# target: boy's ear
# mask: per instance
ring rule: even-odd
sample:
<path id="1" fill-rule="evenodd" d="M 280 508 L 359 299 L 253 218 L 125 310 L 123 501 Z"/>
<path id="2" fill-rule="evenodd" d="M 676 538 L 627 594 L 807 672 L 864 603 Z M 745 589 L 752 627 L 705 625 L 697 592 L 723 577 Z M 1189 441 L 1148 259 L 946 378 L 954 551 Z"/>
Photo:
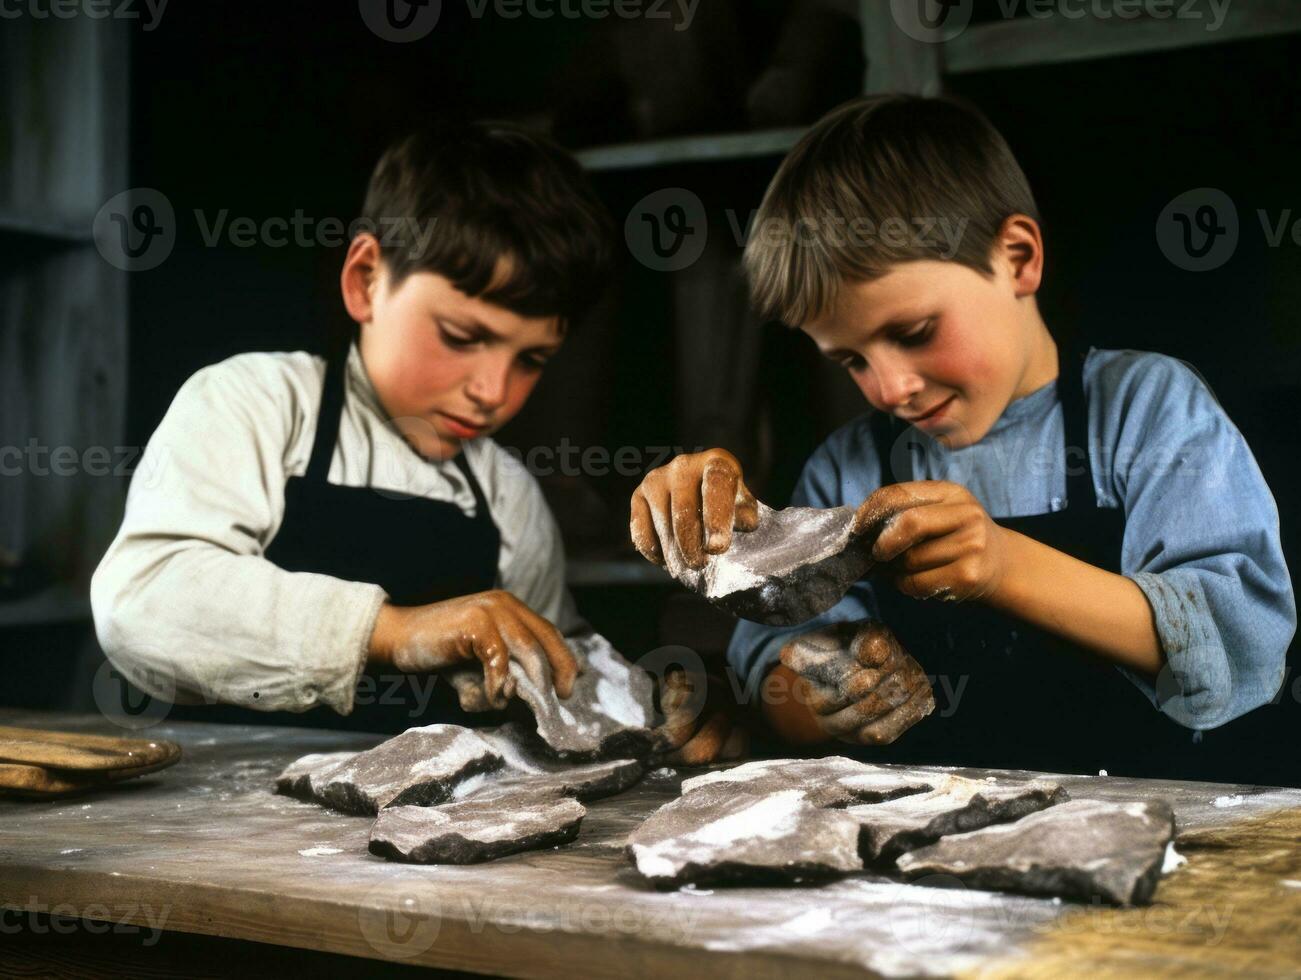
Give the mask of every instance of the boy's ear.
<path id="1" fill-rule="evenodd" d="M 349 316 L 359 324 L 364 325 L 371 321 L 373 314 L 373 296 L 379 282 L 382 261 L 380 247 L 376 238 L 371 233 L 360 233 L 352 240 L 342 268 L 340 282 L 343 300 Z"/>
<path id="2" fill-rule="evenodd" d="M 994 261 L 1005 263 L 1018 298 L 1036 294 L 1042 280 L 1044 257 L 1042 234 L 1037 221 L 1026 214 L 1014 214 L 1004 220 L 994 246 Z"/>

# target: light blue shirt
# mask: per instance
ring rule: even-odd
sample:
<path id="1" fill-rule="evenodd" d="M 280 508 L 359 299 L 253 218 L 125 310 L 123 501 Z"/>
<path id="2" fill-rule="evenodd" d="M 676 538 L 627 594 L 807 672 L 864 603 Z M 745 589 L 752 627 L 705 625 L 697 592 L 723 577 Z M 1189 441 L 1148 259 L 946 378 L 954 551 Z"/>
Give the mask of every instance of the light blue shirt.
<path id="1" fill-rule="evenodd" d="M 1091 349 L 1082 379 L 1088 406 L 1088 445 L 1098 507 L 1125 509 L 1121 572 L 1136 583 L 1151 603 L 1172 680 L 1168 686 L 1119 667 L 1161 710 L 1190 729 L 1212 729 L 1272 700 L 1284 681 L 1286 651 L 1296 631 L 1295 597 L 1281 547 L 1277 505 L 1245 440 L 1196 371 L 1176 358 L 1150 352 Z M 951 481 L 966 486 L 994 519 L 1042 514 L 1065 507 L 1064 419 L 1054 382 L 1010 404 L 983 439 L 951 451 L 930 439 L 914 461 L 914 478 Z M 882 484 L 877 453 L 865 414 L 832 434 L 807 462 L 791 504 L 823 508 L 860 503 Z M 871 583 L 859 581 L 837 605 L 810 622 L 779 630 L 741 621 L 732 638 L 727 658 L 752 691 L 789 638 L 830 622 L 854 621 L 879 615 Z"/>

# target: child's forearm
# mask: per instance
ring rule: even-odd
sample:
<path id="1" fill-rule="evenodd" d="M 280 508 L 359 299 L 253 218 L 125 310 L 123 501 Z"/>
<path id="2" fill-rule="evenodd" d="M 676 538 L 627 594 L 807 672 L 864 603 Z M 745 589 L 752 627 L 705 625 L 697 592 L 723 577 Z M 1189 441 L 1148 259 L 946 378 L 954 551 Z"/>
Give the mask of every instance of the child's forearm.
<path id="1" fill-rule="evenodd" d="M 995 608 L 1072 641 L 1106 659 L 1155 677 L 1166 663 L 1156 627 L 1153 611 L 1145 595 L 1131 579 L 1096 567 L 1011 530 L 1006 529 L 1008 554 L 1007 570 L 995 591 L 984 600 Z"/>

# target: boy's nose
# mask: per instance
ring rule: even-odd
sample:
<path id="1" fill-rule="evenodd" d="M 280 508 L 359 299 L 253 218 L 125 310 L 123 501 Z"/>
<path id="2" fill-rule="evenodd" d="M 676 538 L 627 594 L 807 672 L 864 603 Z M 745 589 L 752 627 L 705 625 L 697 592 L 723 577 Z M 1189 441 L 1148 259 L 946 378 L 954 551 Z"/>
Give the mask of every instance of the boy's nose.
<path id="1" fill-rule="evenodd" d="M 508 390 L 510 365 L 508 360 L 500 363 L 495 360 L 480 366 L 479 370 L 473 375 L 467 387 L 467 394 L 481 410 L 489 413 L 497 410 L 505 404 Z"/>
<path id="2" fill-rule="evenodd" d="M 881 408 L 893 412 L 904 405 L 915 395 L 923 389 L 924 383 L 917 374 L 902 366 L 874 366 L 874 372 L 877 380 L 878 396 Z"/>

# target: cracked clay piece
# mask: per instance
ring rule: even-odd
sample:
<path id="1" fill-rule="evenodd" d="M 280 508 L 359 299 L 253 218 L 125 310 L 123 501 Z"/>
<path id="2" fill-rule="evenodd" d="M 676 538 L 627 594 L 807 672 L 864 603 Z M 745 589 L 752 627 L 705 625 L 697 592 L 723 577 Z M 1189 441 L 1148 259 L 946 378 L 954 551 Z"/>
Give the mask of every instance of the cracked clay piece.
<path id="1" fill-rule="evenodd" d="M 707 786 L 725 784 L 732 792 L 759 795 L 790 789 L 802 790 L 811 806 L 837 808 L 855 804 L 876 803 L 914 794 L 928 793 L 941 777 L 910 773 L 891 768 L 863 763 L 839 755 L 825 758 L 761 760 L 687 779 L 681 784 L 682 794 L 689 794 Z"/>
<path id="2" fill-rule="evenodd" d="M 534 734 L 511 722 L 498 727 L 474 730 L 503 758 L 503 766 L 498 770 L 472 777 L 459 784 L 453 794 L 453 801 L 467 800 L 481 792 L 526 790 L 531 793 L 589 801 L 623 792 L 641 779 L 645 772 L 645 763 L 636 759 L 619 759 L 587 763 L 559 761 L 543 753 L 545 747 Z"/>
<path id="3" fill-rule="evenodd" d="M 399 806 L 383 809 L 372 828 L 368 845 L 370 852 L 393 860 L 416 863 L 457 864 L 477 863 L 521 851 L 559 846 L 574 840 L 587 810 L 574 799 L 524 791 L 502 792 L 481 791 L 468 800 L 434 807 Z"/>
<path id="4" fill-rule="evenodd" d="M 323 783 L 322 779 L 358 754 L 355 750 L 325 753 L 312 753 L 299 758 L 286 767 L 276 779 L 276 792 L 306 800 L 314 800 Z"/>
<path id="5" fill-rule="evenodd" d="M 311 779 L 316 800 L 324 805 L 346 813 L 374 814 L 386 806 L 407 804 L 428 805 L 446 801 L 460 782 L 475 775 L 499 768 L 504 760 L 491 745 L 471 730 L 455 725 L 436 725 L 411 729 L 355 756 L 338 767 Z"/>
<path id="6" fill-rule="evenodd" d="M 1175 834 L 1174 817 L 1168 805 L 1160 801 L 1116 803 L 1078 799 L 1025 817 L 1016 822 L 951 836 L 899 858 L 898 866 L 912 880 L 930 874 L 952 875 L 971 887 L 1086 900 L 1100 899 L 1118 905 L 1147 904 L 1151 899 L 1161 874 L 1167 845 Z"/>
<path id="7" fill-rule="evenodd" d="M 518 695 L 528 706 L 536 719 L 537 733 L 557 757 L 568 759 L 596 759 L 622 756 L 645 757 L 653 746 L 653 685 L 650 675 L 627 661 L 600 634 L 566 640 L 581 668 L 569 699 L 560 699 L 552 688 L 540 690 L 516 661 L 509 665 Z M 469 668 L 451 674 L 463 707 L 470 711 L 486 710 L 488 706 L 482 690 L 482 672 L 477 668 Z"/>
<path id="8" fill-rule="evenodd" d="M 721 608 L 741 618 L 772 626 L 788 626 L 805 622 L 835 605 L 875 564 L 870 554 L 870 535 L 865 538 L 853 532 L 857 508 L 850 506 L 827 509 L 797 507 L 775 510 L 759 502 L 757 528 L 751 532 L 735 531 L 727 553 L 709 556 L 703 569 L 689 568 L 669 528 L 657 526 L 665 519 L 656 515 L 658 539 L 668 543 L 663 549 L 666 568 L 675 579 Z"/>
<path id="9" fill-rule="evenodd" d="M 701 786 L 652 813 L 628 838 L 625 852 L 639 874 L 658 887 L 675 887 L 691 883 L 748 882 L 779 883 L 833 878 L 861 870 L 858 822 L 845 811 L 818 807 L 809 802 L 803 789 L 782 789 L 759 796 L 737 791 L 736 784 L 722 781 Z"/>
<path id="10" fill-rule="evenodd" d="M 1065 790 L 1057 784 L 1041 781 L 1020 784 L 979 781 L 957 776 L 934 776 L 934 790 L 865 806 L 852 806 L 846 812 L 860 821 L 862 828 L 860 843 L 864 860 L 890 863 L 901 854 L 932 843 L 941 838 L 1011 821 L 1069 799 Z"/>

